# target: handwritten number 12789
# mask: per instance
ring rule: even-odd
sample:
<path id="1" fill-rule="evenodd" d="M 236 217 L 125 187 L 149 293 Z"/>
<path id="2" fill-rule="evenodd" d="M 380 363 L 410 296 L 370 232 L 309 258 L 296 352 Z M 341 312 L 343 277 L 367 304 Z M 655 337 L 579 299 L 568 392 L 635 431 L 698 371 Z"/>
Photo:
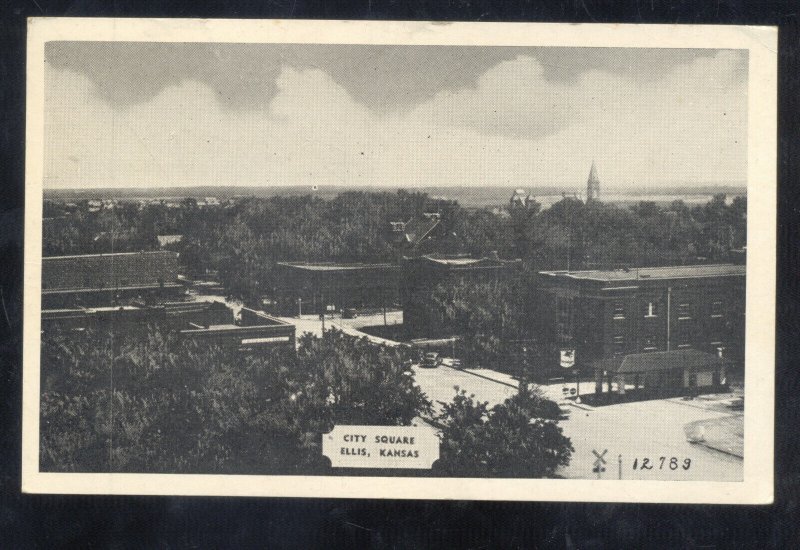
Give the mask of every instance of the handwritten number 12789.
<path id="1" fill-rule="evenodd" d="M 633 470 L 651 470 L 656 469 L 661 470 L 665 469 L 676 470 L 680 468 L 684 470 L 689 470 L 692 462 L 690 458 L 686 458 L 681 461 L 676 457 L 666 457 L 662 456 L 657 459 L 646 458 L 635 458 L 633 464 Z"/>

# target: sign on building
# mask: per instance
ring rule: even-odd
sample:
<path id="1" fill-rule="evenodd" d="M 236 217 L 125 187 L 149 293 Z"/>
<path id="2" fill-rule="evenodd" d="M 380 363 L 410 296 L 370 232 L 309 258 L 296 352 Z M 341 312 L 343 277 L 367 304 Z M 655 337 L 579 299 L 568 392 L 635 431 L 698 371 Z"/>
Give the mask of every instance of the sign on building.
<path id="1" fill-rule="evenodd" d="M 575 349 L 569 349 L 567 350 L 560 350 L 560 363 L 561 367 L 566 368 L 570 368 L 574 366 L 575 362 Z"/>

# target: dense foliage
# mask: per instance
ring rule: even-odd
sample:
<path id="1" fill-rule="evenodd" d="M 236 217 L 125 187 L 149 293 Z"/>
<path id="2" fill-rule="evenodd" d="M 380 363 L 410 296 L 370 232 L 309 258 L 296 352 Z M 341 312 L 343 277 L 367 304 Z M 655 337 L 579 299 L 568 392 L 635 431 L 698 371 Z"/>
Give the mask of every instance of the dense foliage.
<path id="1" fill-rule="evenodd" d="M 397 254 L 388 230 L 389 221 L 408 220 L 427 211 L 439 212 L 442 220 L 435 239 L 424 242 L 416 252 L 467 253 L 482 255 L 495 251 L 504 258 L 521 257 L 528 270 L 552 269 L 660 265 L 726 261 L 729 249 L 746 245 L 746 198 L 736 197 L 728 204 L 724 195 L 717 195 L 706 205 L 690 206 L 679 200 L 667 206 L 648 201 L 630 205 L 595 202 L 588 204 L 568 197 L 541 211 L 535 203 L 532 208 L 512 211 L 464 208 L 454 201 L 436 200 L 421 192 L 344 192 L 329 201 L 312 196 L 278 196 L 267 198 L 240 198 L 227 205 L 200 209 L 192 199 L 186 199 L 175 209 L 162 204 L 148 204 L 141 208 L 133 202 L 120 202 L 113 208 L 88 213 L 85 201 L 68 207 L 64 202 L 50 201 L 45 202 L 44 255 L 143 250 L 157 246 L 156 235 L 181 234 L 184 240 L 172 246 L 181 253 L 181 259 L 190 276 L 216 272 L 230 295 L 247 299 L 270 293 L 273 262 L 288 260 L 366 262 L 393 260 Z"/>
<path id="2" fill-rule="evenodd" d="M 439 419 L 443 426 L 441 434 L 440 457 L 434 466 L 436 474 L 463 477 L 514 477 L 536 478 L 555 477 L 558 467 L 568 465 L 573 449 L 569 438 L 563 435 L 561 428 L 557 424 L 561 412 L 557 404 L 544 398 L 534 389 L 524 389 L 522 385 L 519 393 L 490 409 L 486 402 L 476 402 L 473 395 L 467 395 L 464 390 L 459 390 L 451 403 L 445 405 Z"/>
<path id="3" fill-rule="evenodd" d="M 268 354 L 244 355 L 232 349 L 189 341 L 153 327 L 115 332 L 109 330 L 45 333 L 42 346 L 43 386 L 41 397 L 41 467 L 43 471 L 90 472 L 115 472 L 313 474 L 331 473 L 329 462 L 321 455 L 321 436 L 337 425 L 409 425 L 415 417 L 432 415 L 431 404 L 413 381 L 404 350 L 379 346 L 332 331 L 322 340 L 305 333 L 296 356 L 288 350 L 274 350 Z M 491 410 L 460 391 L 436 419 L 443 425 L 441 455 L 433 475 L 548 477 L 567 462 L 572 448 L 557 426 L 559 407 L 533 391 L 523 392 Z"/>
<path id="4" fill-rule="evenodd" d="M 432 316 L 431 323 L 444 335 L 461 335 L 458 355 L 467 365 L 481 365 L 496 364 L 498 358 L 504 354 L 510 340 L 521 340 L 529 334 L 527 309 L 530 302 L 528 295 L 531 286 L 524 284 L 524 277 L 521 272 L 499 280 L 485 281 L 447 280 L 437 285 L 431 293 L 429 308 Z"/>
<path id="5" fill-rule="evenodd" d="M 402 351 L 374 345 L 331 331 L 324 340 L 304 335 L 296 357 L 290 350 L 247 356 L 230 349 L 178 339 L 177 335 L 151 327 L 142 330 L 45 333 L 42 344 L 43 388 L 41 399 L 41 466 L 44 471 L 223 473 L 323 473 L 331 467 L 321 453 L 321 434 L 329 432 L 335 424 L 406 425 L 418 414 L 428 414 L 430 405 L 407 370 Z"/>

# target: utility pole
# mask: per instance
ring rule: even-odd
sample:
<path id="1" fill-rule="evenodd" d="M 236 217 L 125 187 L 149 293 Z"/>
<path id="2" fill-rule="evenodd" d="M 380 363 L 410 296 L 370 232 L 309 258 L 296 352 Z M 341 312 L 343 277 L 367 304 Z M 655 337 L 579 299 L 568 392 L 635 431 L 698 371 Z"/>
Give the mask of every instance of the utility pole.
<path id="1" fill-rule="evenodd" d="M 384 326 L 388 326 L 387 318 L 386 303 L 385 295 L 385 291 L 382 287 L 381 291 L 381 295 L 382 299 L 381 298 L 383 314 Z"/>
<path id="2" fill-rule="evenodd" d="M 298 306 L 298 318 L 301 318 L 302 314 L 302 298 L 300 297 L 299 296 L 297 300 Z"/>
<path id="3" fill-rule="evenodd" d="M 666 351 L 670 351 L 671 344 L 670 340 L 671 334 L 670 335 L 671 326 L 671 287 L 668 286 L 667 291 L 666 331 Z"/>
<path id="4" fill-rule="evenodd" d="M 324 295 L 321 295 L 321 315 L 322 327 L 321 325 L 323 339 L 324 338 L 325 332 L 325 317 L 326 307 L 327 307 L 325 302 Z"/>
<path id="5" fill-rule="evenodd" d="M 568 275 L 570 271 L 571 249 L 572 226 L 572 225 L 570 224 L 568 236 L 567 254 L 566 269 Z"/>

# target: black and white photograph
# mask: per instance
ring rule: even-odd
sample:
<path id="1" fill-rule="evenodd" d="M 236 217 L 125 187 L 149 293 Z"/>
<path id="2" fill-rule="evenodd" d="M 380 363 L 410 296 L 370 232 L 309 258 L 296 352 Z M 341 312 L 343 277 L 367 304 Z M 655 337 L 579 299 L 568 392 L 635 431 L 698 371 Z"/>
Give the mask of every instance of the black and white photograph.
<path id="1" fill-rule="evenodd" d="M 773 29 L 635 26 L 306 22 L 182 22 L 46 20 L 35 22 L 29 42 L 23 489 L 34 492 L 633 501 L 766 502 L 771 499 L 772 380 L 774 367 L 775 65 Z"/>

